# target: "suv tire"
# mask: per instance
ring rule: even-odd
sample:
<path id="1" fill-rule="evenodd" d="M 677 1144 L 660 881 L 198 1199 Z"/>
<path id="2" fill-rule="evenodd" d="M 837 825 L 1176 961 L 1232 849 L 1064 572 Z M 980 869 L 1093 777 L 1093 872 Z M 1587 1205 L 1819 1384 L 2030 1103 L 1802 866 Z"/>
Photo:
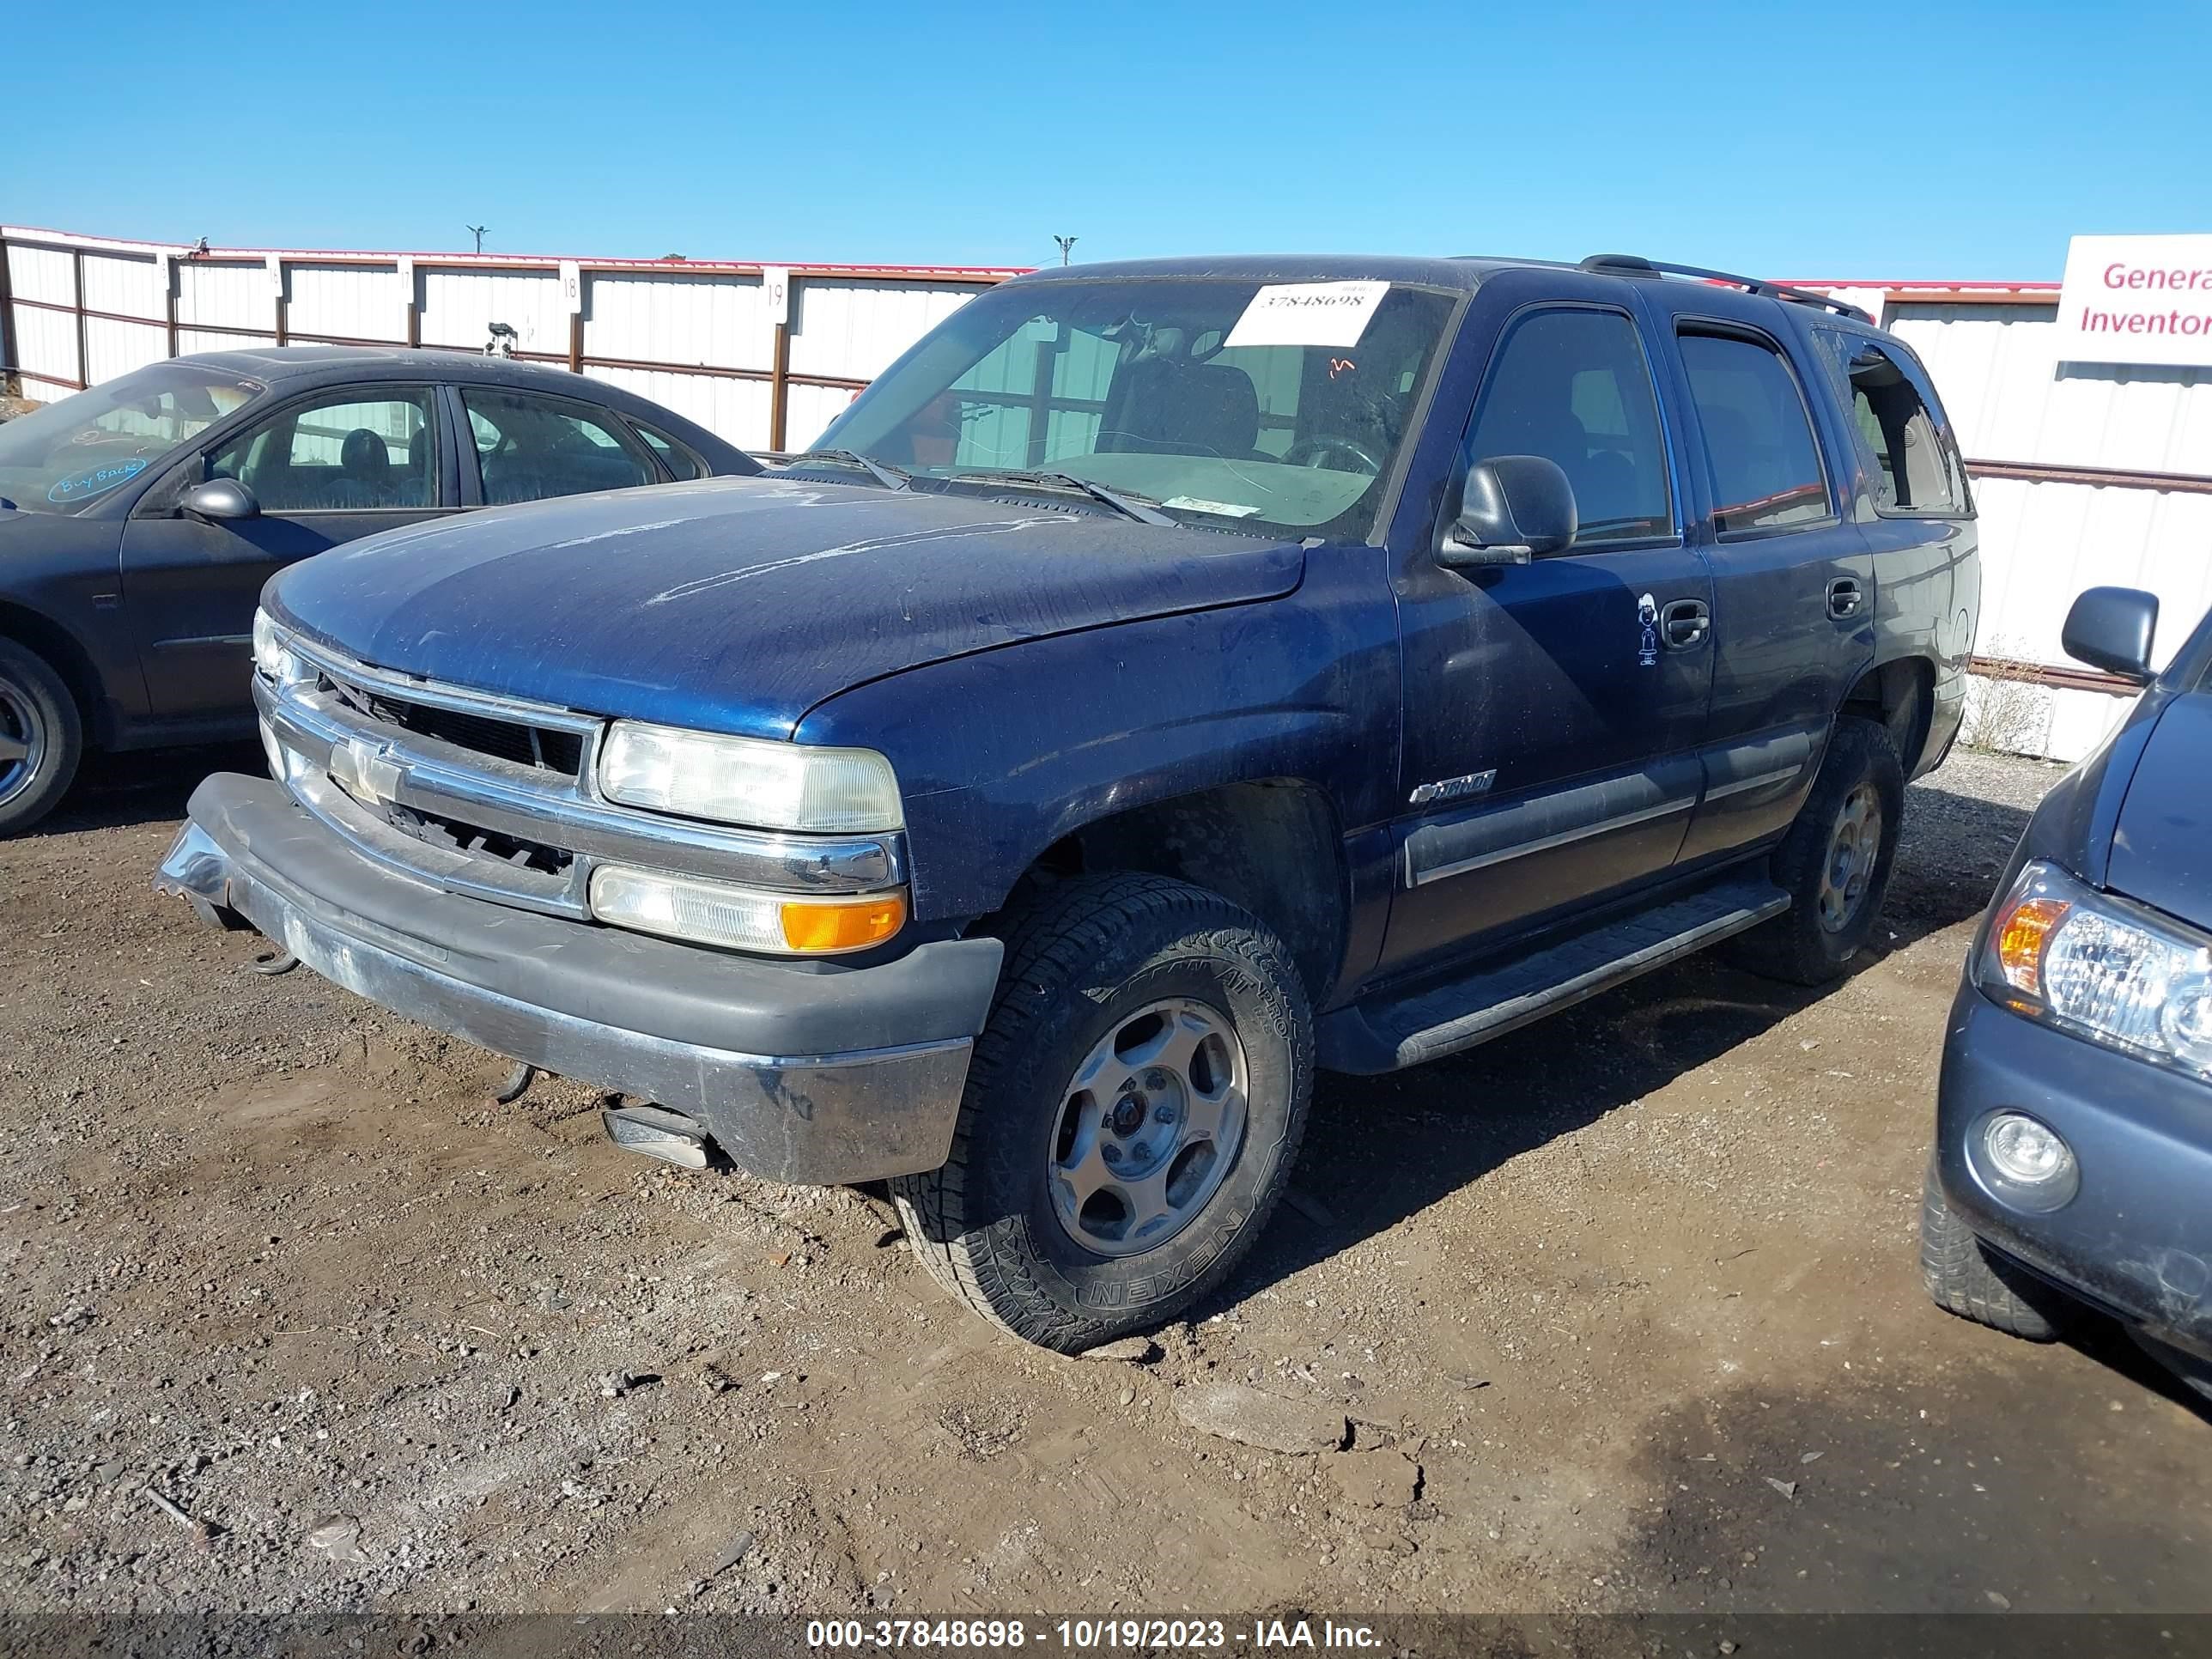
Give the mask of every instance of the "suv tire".
<path id="1" fill-rule="evenodd" d="M 2057 1340 L 2075 1320 L 2078 1310 L 2062 1292 L 1990 1251 L 1975 1233 L 1948 1206 L 1932 1162 L 1923 1182 L 1919 1256 L 1923 1281 L 1933 1301 L 1950 1313 L 2029 1340 L 2046 1342 Z"/>
<path id="2" fill-rule="evenodd" d="M 984 1317 L 1030 1342 L 1069 1353 L 1170 1321 L 1218 1285 L 1250 1248 L 1282 1194 L 1302 1136 L 1315 1066 L 1308 1002 L 1285 945 L 1251 915 L 1202 888 L 1154 875 L 1118 874 L 1072 880 L 1051 889 L 1013 923 L 993 1012 L 975 1048 L 951 1153 L 944 1167 L 890 1183 L 903 1226 L 931 1276 Z"/>
<path id="3" fill-rule="evenodd" d="M 0 637 L 0 838 L 27 830 L 54 808 L 75 777 L 82 753 L 82 726 L 77 708 L 67 685 L 42 658 L 14 641 Z"/>
<path id="4" fill-rule="evenodd" d="M 1804 986 L 1819 986 L 1839 977 L 1873 933 L 1890 878 L 1904 814 L 1904 772 L 1886 726 L 1872 720 L 1846 715 L 1837 721 L 1812 791 L 1771 860 L 1772 878 L 1792 899 L 1790 909 L 1723 947 L 1731 961 L 1766 976 Z"/>

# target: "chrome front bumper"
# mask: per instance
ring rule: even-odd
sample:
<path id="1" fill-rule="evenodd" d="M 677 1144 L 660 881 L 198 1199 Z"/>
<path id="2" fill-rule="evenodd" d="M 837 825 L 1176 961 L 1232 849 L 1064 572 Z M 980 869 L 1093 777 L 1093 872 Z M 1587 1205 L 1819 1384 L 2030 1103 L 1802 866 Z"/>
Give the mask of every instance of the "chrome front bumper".
<path id="1" fill-rule="evenodd" d="M 188 821 L 159 869 L 155 888 L 188 898 L 203 919 L 220 927 L 240 916 L 326 978 L 394 1012 L 543 1069 L 663 1104 L 697 1120 L 738 1165 L 771 1180 L 812 1183 L 847 1182 L 935 1169 L 948 1154 L 972 1045 L 988 1011 L 1003 950 L 995 939 L 935 940 L 879 965 L 783 964 L 732 956 L 450 893 L 371 860 L 268 780 L 217 774 L 194 792 Z"/>

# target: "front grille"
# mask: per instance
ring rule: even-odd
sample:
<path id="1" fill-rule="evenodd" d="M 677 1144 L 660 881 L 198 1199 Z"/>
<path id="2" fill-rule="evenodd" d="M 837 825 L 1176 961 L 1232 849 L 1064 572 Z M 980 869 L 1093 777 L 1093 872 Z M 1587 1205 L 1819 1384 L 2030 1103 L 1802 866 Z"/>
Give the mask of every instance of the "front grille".
<path id="1" fill-rule="evenodd" d="M 382 806 L 383 818 L 394 829 L 430 846 L 476 857 L 494 860 L 511 868 L 565 878 L 574 863 L 574 854 L 567 850 L 479 828 L 447 817 L 393 803 Z"/>
<path id="2" fill-rule="evenodd" d="M 343 702 L 371 719 L 473 752 L 574 779 L 580 770 L 583 741 L 580 733 L 483 716 L 430 704 L 408 702 L 331 679 L 327 681 Z"/>

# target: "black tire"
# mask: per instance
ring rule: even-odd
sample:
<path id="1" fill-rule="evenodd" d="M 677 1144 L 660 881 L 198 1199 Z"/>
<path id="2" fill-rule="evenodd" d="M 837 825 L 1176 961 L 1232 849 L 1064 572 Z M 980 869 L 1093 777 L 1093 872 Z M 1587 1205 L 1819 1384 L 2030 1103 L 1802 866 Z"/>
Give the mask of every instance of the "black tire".
<path id="1" fill-rule="evenodd" d="M 1771 858 L 1772 878 L 1791 897 L 1791 909 L 1731 941 L 1724 948 L 1730 960 L 1762 975 L 1805 986 L 1820 986 L 1841 976 L 1873 933 L 1887 892 L 1903 820 L 1905 781 L 1901 764 L 1885 726 L 1871 720 L 1846 716 L 1838 720 L 1814 784 L 1790 830 Z M 1881 817 L 1871 870 L 1865 873 L 1856 902 L 1838 922 L 1823 916 L 1823 893 L 1840 820 L 1862 789 L 1879 802 Z"/>
<path id="2" fill-rule="evenodd" d="M 75 778 L 82 753 L 82 725 L 76 705 L 66 684 L 43 659 L 14 641 L 0 638 L 0 839 L 24 830 L 45 817 L 58 802 Z"/>
<path id="3" fill-rule="evenodd" d="M 1217 1286 L 1250 1248 L 1282 1194 L 1303 1134 L 1315 1064 L 1310 1008 L 1286 947 L 1249 913 L 1202 889 L 1158 876 L 1120 873 L 1060 884 L 1020 915 L 1007 935 L 1006 965 L 988 1022 L 975 1046 L 950 1158 L 940 1170 L 894 1180 L 890 1191 L 915 1252 L 933 1278 L 981 1316 L 1024 1340 L 1069 1353 L 1169 1322 Z M 1163 1000 L 1195 1005 L 1234 1033 L 1246 1077 L 1241 1136 L 1179 1231 L 1127 1255 L 1101 1254 L 1080 1243 L 1054 1204 L 1053 1176 L 1079 1067 Z"/>
<path id="4" fill-rule="evenodd" d="M 1932 1163 L 1924 1182 L 1921 1216 L 1919 1258 L 1923 1281 L 1933 1301 L 1950 1313 L 2029 1340 L 2046 1343 L 2057 1339 L 2078 1319 L 2079 1307 L 2055 1288 L 1991 1251 L 1947 1203 Z"/>

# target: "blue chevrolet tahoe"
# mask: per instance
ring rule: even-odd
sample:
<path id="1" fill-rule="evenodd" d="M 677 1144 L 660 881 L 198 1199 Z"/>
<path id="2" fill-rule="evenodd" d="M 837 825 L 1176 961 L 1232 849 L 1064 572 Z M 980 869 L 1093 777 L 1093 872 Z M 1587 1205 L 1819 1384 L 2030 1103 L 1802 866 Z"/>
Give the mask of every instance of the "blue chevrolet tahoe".
<path id="1" fill-rule="evenodd" d="M 1172 1318 L 1219 1285 L 1269 1218 L 1297 1153 L 1316 1066 L 1377 1073 L 1462 1049 L 1710 944 L 1802 983 L 1840 974 L 1875 926 L 1911 777 L 1937 763 L 1956 732 L 1979 599 L 1976 526 L 1960 452 L 1921 363 L 1850 307 L 1771 283 L 1605 255 L 1574 266 L 1492 259 L 1243 257 L 1042 270 L 975 298 L 887 369 L 808 453 L 768 474 L 577 497 L 378 536 L 283 572 L 264 593 L 254 688 L 273 777 L 207 779 L 158 880 L 216 925 L 255 927 L 304 964 L 392 1010 L 614 1094 L 607 1127 L 633 1150 L 802 1183 L 888 1180 L 921 1260 L 973 1310 L 1029 1340 L 1068 1351 Z"/>

